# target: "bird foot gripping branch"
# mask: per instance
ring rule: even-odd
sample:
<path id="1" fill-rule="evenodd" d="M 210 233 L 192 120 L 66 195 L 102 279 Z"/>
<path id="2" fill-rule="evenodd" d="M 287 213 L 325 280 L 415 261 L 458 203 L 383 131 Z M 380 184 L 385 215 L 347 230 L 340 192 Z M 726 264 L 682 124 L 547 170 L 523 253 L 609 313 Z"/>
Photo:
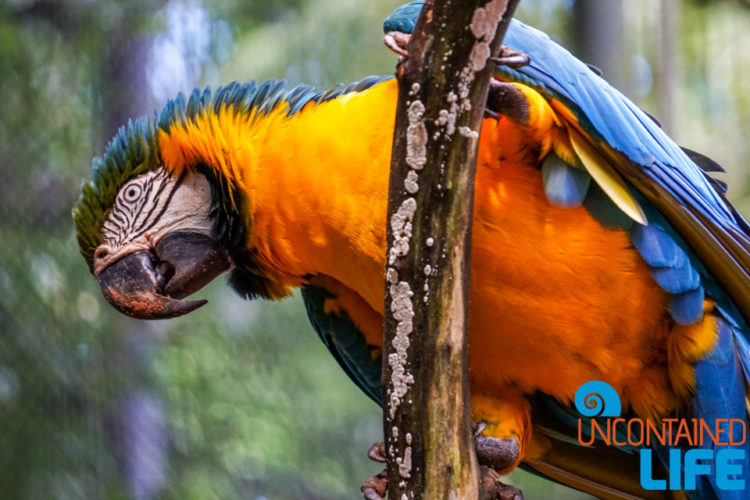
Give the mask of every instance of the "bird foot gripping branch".
<path id="1" fill-rule="evenodd" d="M 502 482 L 499 474 L 494 469 L 480 464 L 480 478 L 482 486 L 479 500 L 524 500 L 523 492 L 520 489 Z"/>
<path id="2" fill-rule="evenodd" d="M 530 59 L 528 55 L 520 51 L 511 49 L 510 47 L 502 46 L 498 57 L 490 57 L 487 59 L 499 65 L 506 66 L 515 69 L 528 65 L 530 63 Z M 400 57 L 400 62 L 409 56 L 406 48 L 411 37 L 411 34 L 397 31 L 390 31 L 385 33 L 383 41 L 386 46 Z"/>
<path id="3" fill-rule="evenodd" d="M 520 51 L 512 49 L 506 46 L 501 46 L 499 57 L 490 57 L 487 59 L 501 66 L 505 66 L 516 69 L 526 66 L 531 63 L 528 55 Z"/>
<path id="4" fill-rule="evenodd" d="M 517 114 L 518 104 L 526 105 L 524 100 L 515 86 L 503 83 L 493 78 L 490 83 L 490 92 L 488 98 L 488 104 L 485 110 L 485 117 L 499 119 L 498 109 L 502 109 L 504 114 L 513 118 L 518 118 L 513 114 Z M 499 66 L 506 66 L 513 69 L 517 69 L 530 64 L 530 57 L 523 52 L 502 45 L 498 57 L 491 57 L 487 59 Z M 412 34 L 399 31 L 387 31 L 384 35 L 384 43 L 390 50 L 399 55 L 399 66 L 403 63 L 409 55 L 406 49 Z M 513 99 L 505 99 L 504 96 L 509 93 L 517 97 Z"/>
<path id="5" fill-rule="evenodd" d="M 410 34 L 394 31 L 390 31 L 384 34 L 384 42 L 387 47 L 395 53 L 404 58 L 408 57 L 408 53 L 406 47 L 411 36 Z"/>
<path id="6" fill-rule="evenodd" d="M 361 487 L 362 496 L 367 500 L 381 500 L 385 498 L 387 491 L 388 478 L 387 477 L 387 471 L 384 470 L 379 473 L 366 480 Z M 379 463 L 387 463 L 385 446 L 384 442 L 375 442 L 370 448 L 367 453 L 368 457 L 372 460 Z"/>
<path id="7" fill-rule="evenodd" d="M 482 484 L 480 500 L 525 500 L 522 491 L 514 486 L 502 483 L 500 476 L 495 470 L 489 467 L 482 465 L 480 468 L 481 484 Z M 387 479 L 386 471 L 383 471 L 369 479 L 363 484 L 361 489 L 363 498 L 367 500 L 384 500 L 386 495 Z"/>
<path id="8" fill-rule="evenodd" d="M 523 495 L 520 489 L 502 482 L 498 470 L 504 470 L 516 463 L 519 455 L 519 442 L 514 438 L 504 440 L 482 435 L 487 425 L 483 422 L 476 422 L 474 426 L 474 442 L 477 460 L 480 465 L 481 495 L 481 500 L 523 500 Z M 368 500 L 381 500 L 385 499 L 388 479 L 387 472 L 384 470 L 364 482 L 361 488 L 363 497 Z M 371 460 L 380 463 L 385 463 L 387 459 L 385 446 L 383 442 L 375 442 L 366 453 Z"/>

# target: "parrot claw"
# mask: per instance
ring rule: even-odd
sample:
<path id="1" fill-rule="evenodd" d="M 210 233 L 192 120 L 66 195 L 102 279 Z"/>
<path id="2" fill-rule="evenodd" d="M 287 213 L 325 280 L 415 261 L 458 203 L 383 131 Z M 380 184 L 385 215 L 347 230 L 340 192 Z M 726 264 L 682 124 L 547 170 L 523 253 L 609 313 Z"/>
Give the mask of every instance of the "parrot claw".
<path id="1" fill-rule="evenodd" d="M 362 496 L 367 500 L 384 500 L 385 498 L 387 487 L 387 477 L 385 470 L 368 479 L 361 487 Z M 373 447 L 378 444 L 383 444 L 381 443 L 376 443 Z"/>
<path id="2" fill-rule="evenodd" d="M 480 465 L 480 500 L 525 500 L 522 491 L 514 486 L 503 483 L 500 479 L 500 475 L 492 468 L 484 465 Z M 385 500 L 387 489 L 387 473 L 385 470 L 363 482 L 361 489 L 362 497 L 367 500 Z"/>
<path id="3" fill-rule="evenodd" d="M 519 444 L 515 437 L 505 440 L 481 435 L 488 425 L 485 421 L 478 421 L 473 424 L 474 441 L 476 454 L 480 469 L 482 500 L 524 500 L 523 494 L 520 489 L 501 482 L 497 470 L 502 470 L 512 466 L 518 461 L 519 451 Z M 384 500 L 387 488 L 387 472 L 385 470 L 368 479 L 361 487 L 362 496 L 368 500 Z M 386 451 L 384 442 L 375 442 L 366 453 L 371 460 L 381 463 L 386 463 Z"/>
<path id="4" fill-rule="evenodd" d="M 367 453 L 368 457 L 372 460 L 379 463 L 384 463 L 387 461 L 386 457 L 385 446 L 383 442 L 375 442 L 370 448 Z"/>
<path id="5" fill-rule="evenodd" d="M 389 31 L 384 36 L 384 43 L 388 48 L 400 56 L 404 58 L 408 57 L 408 53 L 406 47 L 411 36 L 410 34 L 394 31 Z"/>
<path id="6" fill-rule="evenodd" d="M 473 423 L 473 433 L 475 438 L 479 436 L 483 433 L 487 426 L 487 423 L 484 421 L 478 421 Z"/>
<path id="7" fill-rule="evenodd" d="M 480 468 L 480 483 L 481 481 L 480 496 L 480 500 L 525 500 L 521 490 L 513 486 L 501 482 L 499 474 L 493 468 L 482 465 Z"/>
<path id="8" fill-rule="evenodd" d="M 525 500 L 522 491 L 514 486 L 501 482 L 498 471 L 513 466 L 518 460 L 520 449 L 516 437 L 505 440 L 481 435 L 487 426 L 485 421 L 474 422 L 475 449 L 480 469 L 480 500 Z"/>
<path id="9" fill-rule="evenodd" d="M 506 46 L 502 46 L 498 57 L 489 57 L 488 59 L 499 65 L 507 66 L 516 69 L 527 65 L 530 63 L 530 59 L 528 55 L 522 52 L 511 49 Z"/>

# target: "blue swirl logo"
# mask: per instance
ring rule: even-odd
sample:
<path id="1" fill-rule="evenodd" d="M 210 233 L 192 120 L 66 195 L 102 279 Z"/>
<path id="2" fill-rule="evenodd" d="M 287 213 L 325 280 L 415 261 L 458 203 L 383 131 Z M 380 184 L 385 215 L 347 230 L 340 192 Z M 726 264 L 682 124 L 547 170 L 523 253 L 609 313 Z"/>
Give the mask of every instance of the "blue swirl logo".
<path id="1" fill-rule="evenodd" d="M 578 412 L 587 417 L 619 417 L 621 413 L 621 404 L 619 396 L 612 386 L 603 381 L 595 380 L 582 384 L 576 392 L 574 402 Z"/>

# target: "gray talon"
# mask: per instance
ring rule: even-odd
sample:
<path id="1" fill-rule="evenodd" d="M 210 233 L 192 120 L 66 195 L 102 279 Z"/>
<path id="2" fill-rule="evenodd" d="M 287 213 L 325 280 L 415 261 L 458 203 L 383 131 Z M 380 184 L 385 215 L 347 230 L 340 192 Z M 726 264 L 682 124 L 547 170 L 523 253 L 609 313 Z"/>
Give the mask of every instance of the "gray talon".
<path id="1" fill-rule="evenodd" d="M 384 36 L 384 42 L 387 47 L 397 54 L 405 58 L 408 54 L 406 47 L 411 36 L 410 34 L 406 34 L 401 32 L 392 31 L 386 33 Z"/>
<path id="2" fill-rule="evenodd" d="M 474 422 L 473 426 L 473 430 L 474 436 L 475 438 L 482 434 L 486 428 L 488 424 L 484 421 L 477 421 L 479 422 Z"/>
<path id="3" fill-rule="evenodd" d="M 530 63 L 530 59 L 528 55 L 519 51 L 513 50 L 506 46 L 502 46 L 500 53 L 498 57 L 490 57 L 489 59 L 497 64 L 507 66 L 516 69 L 527 65 Z"/>
<path id="4" fill-rule="evenodd" d="M 486 466 L 482 465 L 480 469 L 481 486 L 479 500 L 525 500 L 521 490 L 513 486 L 501 482 L 499 474 L 494 470 Z"/>
<path id="5" fill-rule="evenodd" d="M 387 477 L 385 470 L 368 479 L 361 487 L 362 496 L 367 500 L 384 500 L 386 494 L 387 484 Z"/>
<path id="6" fill-rule="evenodd" d="M 375 442 L 370 448 L 367 453 L 368 457 L 372 460 L 379 463 L 385 463 L 387 459 L 386 458 L 385 446 L 383 442 Z"/>

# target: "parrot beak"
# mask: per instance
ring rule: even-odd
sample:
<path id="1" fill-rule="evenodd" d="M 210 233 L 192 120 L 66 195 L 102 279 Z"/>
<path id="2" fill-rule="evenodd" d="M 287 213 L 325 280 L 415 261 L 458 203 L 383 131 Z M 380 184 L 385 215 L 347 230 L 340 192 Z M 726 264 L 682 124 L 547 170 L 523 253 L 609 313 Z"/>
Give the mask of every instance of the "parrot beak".
<path id="1" fill-rule="evenodd" d="M 205 304 L 206 300 L 189 301 L 179 300 L 198 290 L 230 267 L 230 259 L 222 245 L 205 235 L 191 232 L 177 232 L 166 235 L 155 247 L 156 258 L 152 258 L 150 252 L 143 250 L 134 251 L 117 260 L 102 270 L 97 279 L 107 301 L 122 313 L 138 319 L 161 319 L 177 317 L 188 313 Z"/>
<path id="2" fill-rule="evenodd" d="M 230 267 L 230 259 L 223 245 L 202 234 L 191 232 L 176 232 L 169 234 L 160 240 L 156 247 L 156 252 L 160 260 L 171 265 L 174 273 L 165 285 L 164 290 L 170 297 L 181 299 L 197 291 Z"/>

